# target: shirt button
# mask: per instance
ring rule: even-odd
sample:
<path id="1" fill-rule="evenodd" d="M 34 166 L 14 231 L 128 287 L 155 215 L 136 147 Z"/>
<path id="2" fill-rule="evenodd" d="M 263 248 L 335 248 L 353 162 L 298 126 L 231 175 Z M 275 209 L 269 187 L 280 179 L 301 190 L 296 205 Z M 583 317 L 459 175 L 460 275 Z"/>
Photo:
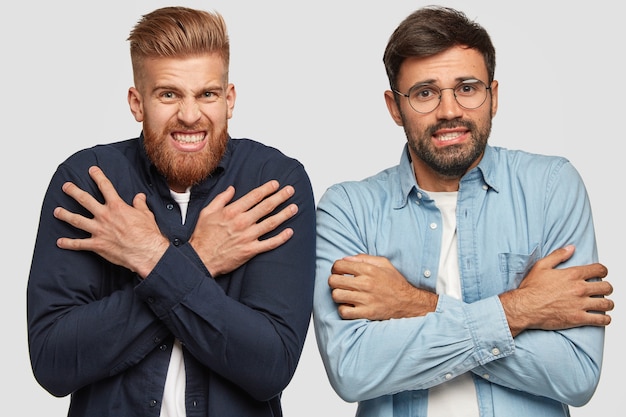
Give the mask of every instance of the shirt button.
<path id="1" fill-rule="evenodd" d="M 163 344 L 164 345 L 160 345 L 159 348 L 162 352 L 163 351 L 167 350 L 167 345 Z"/>
<path id="2" fill-rule="evenodd" d="M 158 401 L 153 399 L 154 400 L 151 400 L 149 404 L 151 408 L 152 407 L 155 407 L 157 405 Z"/>
<path id="3" fill-rule="evenodd" d="M 488 190 L 488 186 L 486 185 L 484 185 L 482 186 L 483 190 Z"/>
<path id="4" fill-rule="evenodd" d="M 181 240 L 177 238 L 176 237 L 173 241 L 174 247 L 175 245 L 177 247 L 181 245 Z"/>
<path id="5" fill-rule="evenodd" d="M 430 228 L 434 230 L 435 229 L 438 227 L 436 223 L 431 223 L 430 226 Z"/>
<path id="6" fill-rule="evenodd" d="M 447 373 L 445 376 L 445 379 L 448 380 L 452 379 L 453 375 L 451 373 Z"/>
<path id="7" fill-rule="evenodd" d="M 151 304 L 153 304 L 155 301 L 155 299 L 151 296 L 150 295 L 147 299 L 147 302 Z"/>
<path id="8" fill-rule="evenodd" d="M 166 206 L 167 210 L 173 210 L 174 206 L 172 203 L 168 203 Z"/>
<path id="9" fill-rule="evenodd" d="M 417 193 L 417 198 L 420 199 L 424 198 L 422 197 L 422 193 L 420 192 Z"/>
<path id="10" fill-rule="evenodd" d="M 425 278 L 427 278 L 431 277 L 431 271 L 429 270 L 425 270 L 423 274 Z"/>
<path id="11" fill-rule="evenodd" d="M 483 378 L 487 380 L 491 377 L 490 376 L 489 374 L 483 374 Z"/>
<path id="12" fill-rule="evenodd" d="M 500 355 L 501 352 L 500 351 L 498 348 L 493 348 L 492 351 L 491 351 L 494 356 L 496 356 Z"/>
<path id="13" fill-rule="evenodd" d="M 154 337 L 153 341 L 156 345 L 157 344 L 161 342 L 161 338 L 159 337 Z"/>

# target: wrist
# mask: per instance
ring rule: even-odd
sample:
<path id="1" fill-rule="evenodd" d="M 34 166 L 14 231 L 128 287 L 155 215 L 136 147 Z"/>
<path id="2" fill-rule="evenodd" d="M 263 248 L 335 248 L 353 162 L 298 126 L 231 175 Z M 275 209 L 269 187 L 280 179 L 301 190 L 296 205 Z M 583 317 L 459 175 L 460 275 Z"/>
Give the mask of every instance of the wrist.
<path id="1" fill-rule="evenodd" d="M 152 248 L 150 252 L 141 258 L 141 262 L 138 263 L 137 267 L 132 270 L 137 273 L 141 279 L 145 279 L 154 269 L 169 247 L 169 242 L 165 237 L 157 242 Z"/>

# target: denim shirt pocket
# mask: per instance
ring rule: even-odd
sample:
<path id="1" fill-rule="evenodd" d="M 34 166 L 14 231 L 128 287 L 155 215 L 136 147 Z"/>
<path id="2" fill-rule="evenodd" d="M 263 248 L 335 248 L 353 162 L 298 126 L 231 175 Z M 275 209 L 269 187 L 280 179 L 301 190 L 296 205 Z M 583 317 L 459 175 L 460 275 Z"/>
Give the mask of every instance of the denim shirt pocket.
<path id="1" fill-rule="evenodd" d="M 499 253 L 499 263 L 500 271 L 504 280 L 506 291 L 518 288 L 521 282 L 539 258 L 539 250 L 538 246 L 535 246 L 530 254 L 506 253 Z"/>

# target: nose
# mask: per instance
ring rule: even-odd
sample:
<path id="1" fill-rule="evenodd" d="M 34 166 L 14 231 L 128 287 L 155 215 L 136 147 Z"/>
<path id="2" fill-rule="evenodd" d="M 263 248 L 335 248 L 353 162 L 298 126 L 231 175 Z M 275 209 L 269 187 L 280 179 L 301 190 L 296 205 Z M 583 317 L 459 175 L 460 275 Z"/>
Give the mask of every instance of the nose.
<path id="1" fill-rule="evenodd" d="M 445 88 L 441 89 L 440 96 L 440 103 L 436 110 L 438 118 L 450 120 L 461 117 L 463 111 L 456 99 L 453 88 Z M 450 89 L 450 93 L 446 94 L 445 91 Z"/>
<path id="2" fill-rule="evenodd" d="M 196 123 L 201 117 L 201 113 L 200 108 L 197 102 L 193 99 L 186 99 L 180 103 L 178 114 L 178 119 L 187 125 L 192 125 Z"/>

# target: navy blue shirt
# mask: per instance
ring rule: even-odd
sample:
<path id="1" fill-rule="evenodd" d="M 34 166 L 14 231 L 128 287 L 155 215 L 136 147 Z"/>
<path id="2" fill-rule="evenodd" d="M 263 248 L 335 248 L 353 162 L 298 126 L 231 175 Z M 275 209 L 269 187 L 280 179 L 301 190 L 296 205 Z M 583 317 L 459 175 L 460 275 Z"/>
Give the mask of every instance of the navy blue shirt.
<path id="1" fill-rule="evenodd" d="M 181 224 L 181 215 L 165 181 L 148 159 L 143 147 L 143 137 L 78 151 L 60 165 L 54 174 L 44 198 L 27 289 L 28 334 L 32 369 L 38 382 L 55 397 L 71 394 L 69 416 L 159 416 L 164 384 L 174 338 L 178 338 L 183 346 L 187 378 L 186 391 L 187 416 L 281 416 L 280 395 L 291 379 L 301 354 L 311 315 L 315 265 L 315 229 L 314 198 L 309 178 L 302 164 L 275 149 L 248 139 L 230 139 L 225 156 L 210 177 L 192 188 L 185 225 Z M 297 204 L 300 211 L 272 234 L 291 226 L 294 236 L 279 248 L 258 255 L 228 275 L 212 277 L 188 242 L 202 208 L 231 184 L 236 190 L 236 199 L 271 179 L 295 187 L 295 195 L 287 202 Z M 88 174 L 88 167 L 98 165 L 112 182 L 120 196 L 129 204 L 137 193 L 144 193 L 162 233 L 169 238 L 171 244 L 152 272 L 143 280 L 130 270 L 114 265 L 93 252 L 64 250 L 55 245 L 59 237 L 82 238 L 88 234 L 52 217 L 54 208 L 60 206 L 85 215 L 90 214 L 60 188 L 68 180 L 102 201 L 102 195 Z"/>

